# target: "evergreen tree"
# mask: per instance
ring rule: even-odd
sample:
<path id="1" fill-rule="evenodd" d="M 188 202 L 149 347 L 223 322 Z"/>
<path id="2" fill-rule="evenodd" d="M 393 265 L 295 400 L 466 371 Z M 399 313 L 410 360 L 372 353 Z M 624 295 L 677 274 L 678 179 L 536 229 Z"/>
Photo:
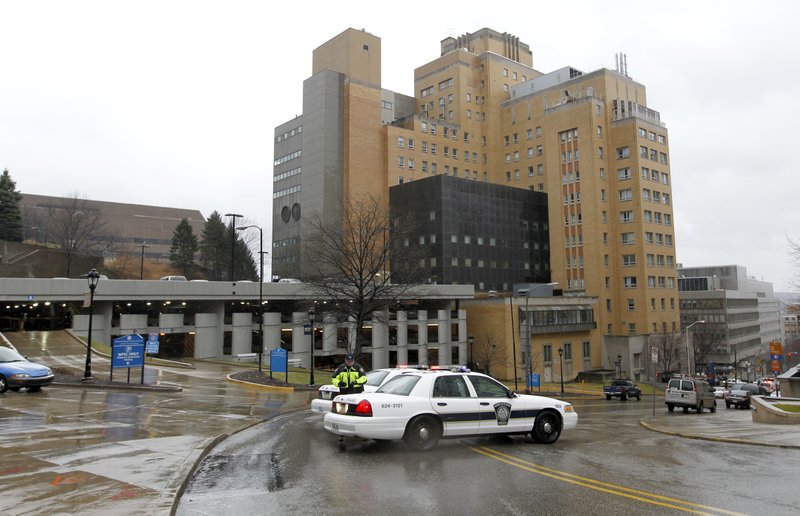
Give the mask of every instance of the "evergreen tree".
<path id="1" fill-rule="evenodd" d="M 11 178 L 8 169 L 4 169 L 2 176 L 0 176 L 0 240 L 19 242 L 23 242 L 23 224 L 20 204 L 23 196 L 16 189 L 16 184 Z"/>
<path id="2" fill-rule="evenodd" d="M 187 219 L 183 218 L 176 227 L 173 234 L 170 251 L 170 260 L 172 265 L 182 271 L 186 277 L 190 276 L 195 265 L 194 260 L 199 247 L 196 235 L 193 232 L 193 230 Z"/>
<path id="3" fill-rule="evenodd" d="M 200 262 L 206 273 L 207 279 L 214 281 L 219 281 L 227 279 L 228 263 L 230 252 L 230 234 L 226 231 L 226 227 L 219 213 L 215 210 L 207 219 L 201 234 L 200 251 Z"/>
<path id="4" fill-rule="evenodd" d="M 235 268 L 234 272 L 236 280 L 244 280 L 259 281 L 259 268 L 249 247 L 242 237 L 237 235 L 235 250 Z M 230 242 L 230 233 L 228 229 L 227 233 L 228 237 L 228 242 Z"/>

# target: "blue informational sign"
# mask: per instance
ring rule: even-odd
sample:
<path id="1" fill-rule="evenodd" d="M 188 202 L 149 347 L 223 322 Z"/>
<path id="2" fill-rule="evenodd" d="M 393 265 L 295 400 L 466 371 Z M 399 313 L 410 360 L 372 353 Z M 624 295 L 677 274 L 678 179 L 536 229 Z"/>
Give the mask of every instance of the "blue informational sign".
<path id="1" fill-rule="evenodd" d="M 287 350 L 280 348 L 270 351 L 270 368 L 271 372 L 288 372 L 287 363 Z"/>
<path id="2" fill-rule="evenodd" d="M 540 387 L 540 375 L 537 373 L 532 373 L 528 375 L 528 386 L 529 388 L 536 387 Z"/>
<path id="3" fill-rule="evenodd" d="M 112 350 L 112 368 L 119 368 L 142 367 L 144 366 L 145 345 L 142 336 L 135 334 L 131 334 L 114 339 Z"/>
<path id="4" fill-rule="evenodd" d="M 148 340 L 146 343 L 145 352 L 148 354 L 158 354 L 159 350 L 159 346 L 158 333 L 150 333 Z"/>

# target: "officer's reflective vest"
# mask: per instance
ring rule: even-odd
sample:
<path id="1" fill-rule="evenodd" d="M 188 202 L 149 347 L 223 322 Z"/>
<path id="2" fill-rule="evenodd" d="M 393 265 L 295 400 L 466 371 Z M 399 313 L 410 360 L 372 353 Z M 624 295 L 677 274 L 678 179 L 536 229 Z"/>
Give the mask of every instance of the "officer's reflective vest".
<path id="1" fill-rule="evenodd" d="M 332 384 L 341 389 L 348 389 L 356 386 L 361 387 L 366 383 L 367 379 L 361 366 L 355 363 L 351 368 L 343 364 L 336 370 L 332 378 Z"/>

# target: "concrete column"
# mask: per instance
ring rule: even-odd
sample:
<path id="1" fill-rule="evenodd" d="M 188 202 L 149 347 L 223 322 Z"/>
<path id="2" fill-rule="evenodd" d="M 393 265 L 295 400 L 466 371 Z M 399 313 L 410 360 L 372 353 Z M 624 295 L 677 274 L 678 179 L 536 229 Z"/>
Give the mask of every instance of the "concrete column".
<path id="1" fill-rule="evenodd" d="M 184 317 L 183 314 L 163 314 L 159 314 L 159 330 L 165 333 L 180 333 L 183 329 L 183 321 Z"/>
<path id="2" fill-rule="evenodd" d="M 397 310 L 397 365 L 408 365 L 408 316 L 407 312 Z"/>
<path id="3" fill-rule="evenodd" d="M 450 310 L 438 310 L 438 360 L 440 365 L 451 365 L 452 361 L 451 355 L 450 314 Z"/>
<path id="4" fill-rule="evenodd" d="M 264 354 L 268 357 L 270 351 L 281 347 L 281 314 L 278 312 L 268 312 L 264 314 L 263 330 Z"/>
<path id="5" fill-rule="evenodd" d="M 203 313 L 197 313 L 195 316 L 195 345 L 194 358 L 223 358 L 224 328 L 224 315 L 225 311 L 224 302 L 211 303 L 205 308 L 210 311 Z"/>
<path id="6" fill-rule="evenodd" d="M 137 334 L 149 334 L 149 329 L 147 323 L 147 314 L 120 314 L 120 325 L 119 329 L 120 335 Z"/>
<path id="7" fill-rule="evenodd" d="M 389 330 L 388 323 L 389 313 L 385 311 L 373 312 L 372 323 L 372 369 L 389 367 L 389 356 L 388 352 L 389 340 Z"/>
<path id="8" fill-rule="evenodd" d="M 353 316 L 349 316 L 347 325 L 348 331 L 348 344 L 347 351 L 349 352 L 355 349 L 355 346 L 357 338 L 357 327 L 355 319 Z"/>
<path id="9" fill-rule="evenodd" d="M 234 357 L 240 353 L 252 353 L 252 341 L 253 337 L 252 326 L 252 314 L 248 312 L 238 312 L 232 314 L 232 339 L 231 356 Z"/>
<path id="10" fill-rule="evenodd" d="M 305 335 L 305 325 L 310 324 L 307 312 L 294 312 L 292 315 L 292 352 L 288 358 L 299 358 L 301 361 L 300 366 L 307 369 L 310 368 L 311 362 L 310 349 L 311 339 L 311 335 Z"/>
<path id="11" fill-rule="evenodd" d="M 419 365 L 428 365 L 428 345 L 427 310 L 419 310 L 417 315 L 418 333 L 418 361 Z"/>
<path id="12" fill-rule="evenodd" d="M 459 309 L 458 312 L 458 365 L 465 365 L 468 360 L 468 352 L 467 348 L 468 344 L 466 309 Z"/>
<path id="13" fill-rule="evenodd" d="M 113 304 L 110 302 L 98 302 L 96 299 L 93 306 L 92 327 L 92 342 L 102 343 L 111 346 L 111 320 L 113 313 Z M 86 339 L 88 335 L 89 314 L 88 316 L 88 309 L 86 314 L 73 315 L 72 322 L 73 330 L 75 334 Z"/>
<path id="14" fill-rule="evenodd" d="M 337 340 L 338 336 L 336 320 L 336 316 L 331 314 L 325 314 L 323 320 L 323 329 L 322 352 L 323 355 L 332 355 L 337 353 Z"/>

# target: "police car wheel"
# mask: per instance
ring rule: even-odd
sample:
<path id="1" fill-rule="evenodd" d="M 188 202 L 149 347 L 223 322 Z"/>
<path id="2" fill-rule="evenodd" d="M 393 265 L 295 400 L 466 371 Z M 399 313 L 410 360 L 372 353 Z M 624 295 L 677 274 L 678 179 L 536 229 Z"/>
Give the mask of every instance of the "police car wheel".
<path id="1" fill-rule="evenodd" d="M 533 429 L 531 433 L 532 438 L 538 443 L 546 444 L 550 444 L 554 442 L 560 437 L 561 427 L 561 422 L 558 416 L 554 413 L 550 411 L 543 411 L 536 418 Z"/>
<path id="2" fill-rule="evenodd" d="M 419 416 L 411 421 L 407 427 L 404 439 L 407 445 L 411 448 L 417 451 L 422 451 L 429 450 L 435 447 L 441 436 L 441 428 L 438 420 L 431 416 Z"/>

